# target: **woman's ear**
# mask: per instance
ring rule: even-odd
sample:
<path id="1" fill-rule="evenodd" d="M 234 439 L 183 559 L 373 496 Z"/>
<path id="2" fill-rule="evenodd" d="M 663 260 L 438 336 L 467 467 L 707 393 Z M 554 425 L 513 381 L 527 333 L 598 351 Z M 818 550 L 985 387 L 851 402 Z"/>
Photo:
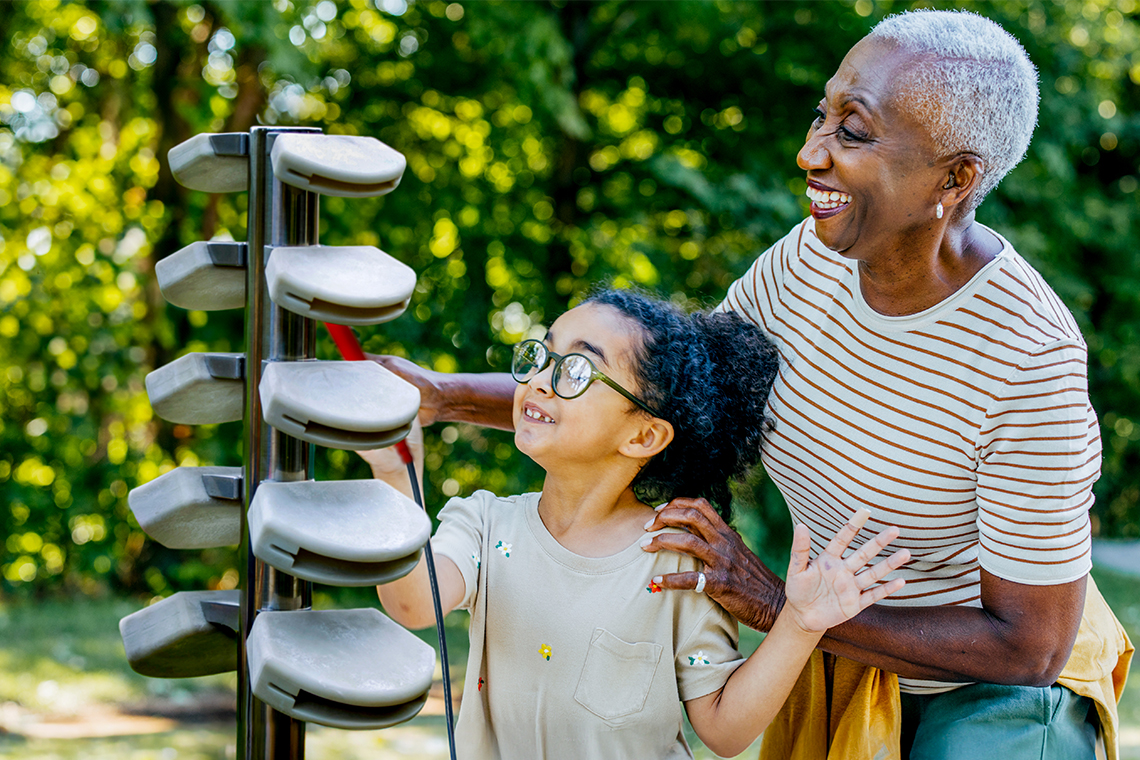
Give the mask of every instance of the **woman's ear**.
<path id="1" fill-rule="evenodd" d="M 636 434 L 618 448 L 619 453 L 636 460 L 644 460 L 649 459 L 658 454 L 672 442 L 674 435 L 673 426 L 668 422 L 659 418 L 649 418 Z"/>
<path id="2" fill-rule="evenodd" d="M 968 198 L 977 188 L 985 172 L 985 165 L 981 158 L 968 152 L 956 156 L 950 161 L 941 190 L 940 202 L 946 207 L 947 211 L 951 211 Z"/>

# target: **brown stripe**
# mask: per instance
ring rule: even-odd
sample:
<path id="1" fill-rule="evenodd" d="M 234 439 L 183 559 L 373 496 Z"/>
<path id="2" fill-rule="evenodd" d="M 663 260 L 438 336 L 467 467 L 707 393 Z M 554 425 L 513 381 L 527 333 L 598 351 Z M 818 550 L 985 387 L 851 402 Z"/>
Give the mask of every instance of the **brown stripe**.
<path id="1" fill-rule="evenodd" d="M 1072 493 L 1066 494 L 1061 493 L 1039 494 L 1028 493 L 1023 490 L 1007 490 L 988 483 L 980 482 L 977 491 L 988 501 L 1015 511 L 1023 511 L 1043 513 L 1053 513 L 1073 508 L 1069 507 L 1041 510 L 1034 510 L 1013 504 L 1006 504 L 995 499 L 990 494 L 995 493 L 1018 497 L 1036 502 L 1059 501 L 1067 502 L 1076 499 L 1081 492 L 1086 490 L 1092 485 L 1083 488 L 1079 487 L 1079 483 L 1041 483 L 1040 486 L 1047 486 L 1057 492 L 1061 486 L 1078 486 Z"/>
<path id="2" fill-rule="evenodd" d="M 826 481 L 832 486 L 831 493 L 841 492 L 851 498 L 875 510 L 881 509 L 894 514 L 916 516 L 920 513 L 906 512 L 891 508 L 880 503 L 869 502 L 856 494 L 844 488 L 810 464 L 791 452 L 783 449 L 777 449 L 788 457 L 813 471 L 821 479 Z M 903 498 L 879 489 L 875 489 L 860 483 L 865 490 L 886 496 L 894 500 L 908 501 L 929 506 L 930 502 Z M 942 513 L 944 518 L 959 517 L 973 514 L 976 509 L 972 508 L 966 511 Z M 947 503 L 937 503 L 938 507 L 954 507 L 963 505 L 957 501 Z M 973 504 L 973 500 L 967 503 Z M 774 445 L 768 448 L 775 448 Z M 819 481 L 814 481 L 817 485 Z"/>
<path id="3" fill-rule="evenodd" d="M 996 472 L 991 468 L 1013 466 L 995 463 L 988 467 L 985 476 L 991 478 L 1029 484 L 1053 484 L 1059 481 L 1048 481 L 1023 479 L 1008 475 L 1002 475 Z M 1087 460 L 1083 463 L 1071 468 L 1037 468 L 1023 467 L 1017 469 L 1047 470 L 1053 472 L 1080 472 L 1088 468 L 1091 462 Z M 1092 472 L 1075 480 L 1066 479 L 1060 482 L 1073 483 L 1078 483 L 1091 478 L 1095 480 L 1100 475 L 1099 468 L 1093 468 Z"/>
<path id="4" fill-rule="evenodd" d="M 854 459 L 827 443 L 809 434 L 782 417 L 778 412 L 769 409 L 769 413 L 784 423 L 786 427 L 860 468 L 880 477 L 908 486 L 913 485 L 915 480 L 891 476 L 880 470 L 872 470 L 869 465 L 870 461 L 877 460 L 895 468 L 935 478 L 944 478 L 950 480 L 967 480 L 970 487 L 953 489 L 930 487 L 934 490 L 949 493 L 972 492 L 974 487 L 974 479 L 970 477 L 955 476 L 931 470 L 925 470 L 905 462 L 890 458 L 874 451 L 839 433 L 836 426 L 828 425 L 821 418 L 815 427 L 825 429 L 834 437 L 867 454 L 869 459 L 865 462 Z M 773 388 L 772 394 L 790 408 L 794 408 L 786 403 L 778 388 Z M 835 420 L 840 419 L 809 400 L 810 404 Z M 897 445 L 899 450 L 908 452 L 920 457 L 924 455 L 920 452 Z M 888 442 L 877 436 L 871 436 L 877 440 Z"/>
<path id="5" fill-rule="evenodd" d="M 991 461 L 987 456 L 987 465 L 991 470 L 988 474 L 992 477 L 1005 477 L 992 472 L 993 468 L 999 467 L 1039 471 L 1060 471 L 1079 470 L 1089 466 L 1101 458 L 1101 454 L 1098 446 L 1096 451 L 1092 454 L 1083 462 L 1073 466 L 1051 467 L 1035 466 L 1012 462 L 999 462 Z M 996 452 L 988 456 L 999 456 L 1004 452 Z M 1099 472 L 1099 465 L 1096 470 Z M 1091 444 L 1086 450 L 1091 447 Z"/>
<path id="6" fill-rule="evenodd" d="M 938 411 L 962 423 L 967 428 L 975 430 L 977 426 L 961 415 L 939 406 L 904 394 L 852 371 L 853 376 L 870 386 L 877 387 L 886 393 L 888 397 L 895 397 L 908 401 L 917 406 L 925 407 L 933 411 Z M 805 363 L 821 375 L 854 394 L 876 405 L 882 405 L 880 400 L 872 397 L 843 382 L 801 353 L 797 357 L 799 361 Z M 895 407 L 888 407 L 891 411 L 913 420 L 919 421 L 958 437 L 967 445 L 973 446 L 974 442 L 968 439 L 957 430 Z M 821 349 L 796 330 L 795 332 L 808 344 L 833 363 L 844 369 L 850 370 Z M 796 362 L 790 362 L 790 370 L 796 370 Z M 797 371 L 797 376 L 804 377 Z"/>
<path id="7" fill-rule="evenodd" d="M 1046 383 L 1058 383 L 1068 379 L 1076 380 L 1076 387 L 1083 392 L 1087 379 L 1087 374 L 1083 371 L 1079 372 L 1073 372 L 1055 375 L 1043 378 L 1034 378 L 1022 380 L 1007 379 L 1004 384 L 1009 387 L 1015 387 L 1024 385 L 1029 386 Z M 1081 362 L 1082 371 L 1086 365 Z M 1035 367 L 1034 370 L 1040 369 L 1040 367 Z M 1062 362 L 1061 364 L 1068 363 L 1073 362 Z"/>
<path id="8" fill-rule="evenodd" d="M 970 329 L 962 325 L 951 322 L 939 322 L 947 328 L 955 329 L 978 338 L 987 340 L 989 344 L 1000 346 L 1016 354 L 1027 355 L 1031 355 L 1032 352 L 1012 346 L 985 333 L 978 332 Z"/>
<path id="9" fill-rule="evenodd" d="M 995 277 L 992 281 L 994 287 L 1025 306 L 1037 317 L 1050 326 L 1050 327 L 1063 335 L 1065 332 L 1061 326 L 1047 316 L 1042 314 L 1036 309 L 1035 304 L 1019 296 L 1007 288 L 1002 286 Z M 1015 278 L 1003 269 L 1000 272 L 1017 285 L 1028 291 L 1029 289 L 1026 283 L 1019 279 Z M 1039 295 L 1030 291 L 1035 299 L 1039 299 Z"/>
<path id="10" fill-rule="evenodd" d="M 996 309 L 1004 312 L 1010 316 L 1020 320 L 1024 325 L 1038 332 L 1046 339 L 1050 341 L 1057 340 L 1065 336 L 1060 336 L 1043 330 L 1039 325 L 1032 323 L 1020 312 L 1009 308 L 997 301 L 990 298 L 980 293 L 974 296 L 979 300 Z"/>
<path id="11" fill-rule="evenodd" d="M 1006 555 L 986 547 L 987 552 L 1002 558 L 1021 564 L 1026 564 L 1046 566 L 1057 566 L 1074 564 L 1089 553 L 1087 550 L 1079 555 L 1063 560 L 1050 561 L 1040 560 L 1032 560 L 1025 558 Z"/>
<path id="12" fill-rule="evenodd" d="M 1026 547 L 1024 545 L 1011 543 L 998 540 L 982 533 L 981 538 L 982 543 L 990 543 L 1016 550 L 1026 551 L 1034 553 L 1047 552 L 1057 552 L 1070 551 L 1079 547 L 1086 543 L 1090 539 L 1087 537 L 1083 538 L 1076 543 L 1064 546 L 1052 547 L 1048 546 Z"/>
<path id="13" fill-rule="evenodd" d="M 897 592 L 889 597 L 896 600 L 909 600 L 927 598 L 966 589 L 975 584 L 959 586 L 949 589 L 939 589 L 917 594 L 901 594 Z M 936 605 L 925 605 L 930 607 L 939 606 L 949 606 L 942 604 Z"/>
<path id="14" fill-rule="evenodd" d="M 1049 390 L 1039 393 L 1005 396 L 1000 400 L 1005 404 L 1017 401 L 1023 401 L 1074 394 L 1084 395 L 1084 389 L 1079 387 L 1067 387 Z M 1030 414 L 1069 408 L 1078 408 L 1084 411 L 1087 407 L 1087 403 L 1068 403 L 1048 407 L 1032 408 L 1020 408 L 1002 411 L 988 416 L 993 417 L 1003 414 L 1016 413 Z"/>
<path id="15" fill-rule="evenodd" d="M 890 423 L 880 418 L 873 418 L 880 425 L 889 429 L 946 449 L 956 454 L 962 454 L 961 450 L 946 442 Z M 807 376 L 797 373 L 796 377 L 805 385 L 849 410 L 858 414 L 865 414 L 865 408 L 857 407 L 812 381 Z M 833 413 L 828 412 L 813 401 L 810 394 L 805 394 L 789 380 L 784 372 L 785 367 L 781 367 L 779 371 L 784 380 L 784 385 L 800 399 L 815 406 L 833 418 L 839 418 Z M 877 439 L 915 455 L 936 460 L 952 466 L 964 467 L 960 464 L 916 449 L 905 448 L 876 436 Z M 893 411 L 916 421 L 928 422 L 916 416 L 908 414 L 899 409 Z M 949 428 L 930 423 L 947 432 L 956 432 Z M 976 444 L 963 438 L 963 442 L 976 449 Z M 867 395 L 863 397 L 876 403 L 878 402 Z"/>
<path id="16" fill-rule="evenodd" d="M 987 363 L 993 363 L 1013 370 L 1020 366 L 1020 362 L 1010 361 L 979 350 L 967 344 L 952 340 L 945 336 L 939 336 L 929 332 L 915 329 L 914 335 L 931 341 L 950 346 L 959 351 L 970 354 Z M 962 361 L 955 362 L 971 372 L 976 372 L 996 381 L 1000 382 L 1001 378 L 990 374 L 982 373 L 976 364 L 972 364 Z M 939 321 L 934 325 L 949 326 L 945 321 Z M 939 358 L 947 358 L 932 354 Z"/>
<path id="17" fill-rule="evenodd" d="M 988 496 L 989 491 L 997 491 L 1016 496 L 1023 496 L 1019 493 L 1003 491 L 989 487 L 979 487 L 979 493 L 978 502 L 983 501 L 994 505 L 999 509 L 983 508 L 979 505 L 979 512 L 992 512 L 996 514 L 1003 508 L 1016 513 L 1041 514 L 1045 515 L 1056 514 L 1079 508 L 1085 503 L 1083 502 L 1054 509 L 1031 509 L 1022 505 L 1006 504 Z M 1067 501 L 1075 500 L 1077 493 L 1065 499 Z M 1092 494 L 1085 491 L 1088 495 L 1087 500 L 1092 498 Z"/>
<path id="18" fill-rule="evenodd" d="M 966 576 L 973 575 L 979 571 L 979 565 L 975 559 L 966 565 L 957 564 L 951 567 L 962 568 L 959 573 L 943 575 L 938 574 L 936 569 L 921 571 L 905 566 L 899 570 L 908 570 L 915 575 L 914 579 L 907 577 L 907 586 L 912 587 L 932 583 L 947 582 L 960 579 Z M 961 587 L 966 587 L 978 581 L 968 581 Z"/>
<path id="19" fill-rule="evenodd" d="M 980 437 L 985 437 L 1005 428 L 1016 428 L 1021 429 L 1047 427 L 1053 426 L 1066 427 L 1074 426 L 1078 427 L 1083 423 L 1088 424 L 1087 416 L 1077 419 L 1053 420 L 1019 423 L 1005 422 L 994 426 L 988 429 L 978 431 Z M 1020 413 L 1039 413 L 1044 410 L 1012 410 L 1007 414 Z M 1087 432 L 1075 437 L 1087 441 Z M 1087 406 L 1083 405 L 1076 407 L 1087 414 Z M 1007 412 L 988 419 L 994 419 L 998 416 L 1005 416 Z M 1072 408 L 1077 405 L 1071 405 L 1067 408 Z"/>
<path id="20" fill-rule="evenodd" d="M 1022 443 L 1056 441 L 1087 441 L 1087 435 L 1076 435 L 1078 436 L 1056 437 L 1030 437 L 1008 438 L 1004 437 L 991 439 L 985 448 L 992 448 L 994 444 L 1001 442 L 1004 443 Z M 1028 453 L 1044 455 L 1071 455 L 1074 451 L 1070 448 L 1063 452 L 1026 452 Z M 1087 446 L 1076 454 L 1083 453 L 1087 448 Z M 1011 453 L 1006 451 L 1000 453 Z"/>
<path id="21" fill-rule="evenodd" d="M 1041 342 L 1032 338 L 1018 331 L 1011 326 L 1000 322 L 993 318 L 984 315 L 968 308 L 962 307 L 960 311 L 978 321 L 990 324 L 1015 336 L 1027 342 L 1037 345 Z"/>
<path id="22" fill-rule="evenodd" d="M 843 323 L 837 320 L 834 315 L 829 313 L 829 320 L 853 341 L 867 350 L 896 362 L 916 369 L 921 372 L 955 382 L 982 395 L 994 398 L 994 394 L 969 382 L 961 376 L 933 369 L 931 365 L 905 359 L 901 354 L 888 353 L 864 341 L 857 336 Z M 956 366 L 967 371 L 971 375 L 980 375 L 985 378 L 996 382 L 1002 379 L 981 370 L 976 366 L 959 361 L 944 351 L 938 352 L 902 342 L 871 330 L 861 323 L 845 304 L 835 302 L 848 316 L 852 322 L 861 326 L 866 331 L 885 343 L 896 345 L 908 352 L 924 354 Z M 879 371 L 950 397 L 961 403 L 973 406 L 957 395 L 919 383 L 912 378 L 888 371 L 881 366 L 877 366 Z M 865 357 L 856 354 L 848 349 L 849 355 L 854 359 L 870 364 Z M 934 336 L 924 335 L 927 339 L 941 344 L 947 342 Z M 829 335 L 836 344 L 846 348 L 846 344 Z"/>
<path id="23" fill-rule="evenodd" d="M 1022 534 L 1004 530 L 984 521 L 984 513 L 978 518 L 987 528 L 991 530 L 1013 538 L 1029 539 L 1035 542 L 1045 540 L 1053 541 L 1065 538 L 1073 535 L 1079 532 L 1084 533 L 1088 531 L 1088 519 L 1084 520 L 1079 526 L 1067 532 L 1043 536 L 1034 534 Z M 1047 524 L 1035 523 L 1043 527 L 1059 527 L 1055 524 Z M 1031 551 L 1036 550 L 1034 547 L 1027 547 L 1021 544 L 1021 548 Z M 1018 546 L 1015 544 L 1002 544 L 1010 546 Z"/>

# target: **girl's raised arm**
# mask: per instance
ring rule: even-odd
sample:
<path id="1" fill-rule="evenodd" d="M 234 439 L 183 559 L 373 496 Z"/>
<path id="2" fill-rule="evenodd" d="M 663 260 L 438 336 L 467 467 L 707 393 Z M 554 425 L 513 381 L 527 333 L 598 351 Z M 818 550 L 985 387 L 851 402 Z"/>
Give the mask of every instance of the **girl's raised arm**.
<path id="1" fill-rule="evenodd" d="M 435 625 L 435 616 L 425 555 L 412 572 L 402 578 L 377 587 L 378 594 L 386 613 L 394 620 L 407 628 L 416 629 L 426 628 Z M 387 483 L 408 497 L 414 498 L 406 466 L 392 446 L 384 449 L 357 452 L 371 467 L 374 477 Z M 458 606 L 464 597 L 465 582 L 458 568 L 450 558 L 437 554 L 435 561 L 442 608 L 445 615 Z M 405 441 L 412 453 L 419 487 L 422 495 L 423 459 L 423 429 L 417 421 Z"/>
<path id="2" fill-rule="evenodd" d="M 904 548 L 862 572 L 858 572 L 899 534 L 897 528 L 889 527 L 847 558 L 842 555 L 869 516 L 868 510 L 859 510 L 814 561 L 809 561 L 810 536 L 806 526 L 796 525 L 787 577 L 787 602 L 760 647 L 738 668 L 720 690 L 685 703 L 690 722 L 703 743 L 720 756 L 734 756 L 745 750 L 773 719 L 789 695 L 805 663 L 827 629 L 850 618 L 903 586 L 901 578 L 877 586 L 873 585 L 909 560 L 909 552 Z"/>

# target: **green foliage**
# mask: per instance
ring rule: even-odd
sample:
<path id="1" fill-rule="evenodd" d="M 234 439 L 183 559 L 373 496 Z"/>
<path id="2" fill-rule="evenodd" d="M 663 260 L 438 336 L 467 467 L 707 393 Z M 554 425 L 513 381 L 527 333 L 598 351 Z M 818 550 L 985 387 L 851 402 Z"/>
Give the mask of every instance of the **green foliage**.
<path id="1" fill-rule="evenodd" d="M 641 285 L 693 306 L 715 304 L 735 276 L 805 214 L 803 174 L 794 163 L 813 106 L 846 50 L 885 14 L 911 6 L 862 0 L 826 3 L 453 3 L 403 0 L 65 3 L 41 0 L 0 6 L 8 43 L 0 52 L 0 471 L 1 589 L 97 592 L 108 587 L 151 594 L 233 584 L 233 551 L 169 552 L 145 538 L 127 509 L 126 493 L 177 465 L 239 463 L 240 425 L 181 427 L 154 419 L 143 389 L 144 374 L 190 350 L 242 350 L 242 314 L 186 312 L 164 304 L 151 276 L 154 261 L 199 238 L 245 236 L 245 196 L 193 194 L 172 182 L 165 151 L 200 131 L 246 130 L 254 123 L 318 125 L 329 132 L 375 135 L 408 156 L 408 170 L 399 190 L 379 200 L 322 200 L 322 243 L 378 245 L 413 266 L 420 278 L 412 306 L 401 320 L 361 332 L 366 350 L 401 354 L 443 371 L 502 369 L 506 346 L 541 330 L 597 281 Z M 1023 41 L 1042 73 L 1042 119 L 1028 157 L 981 208 L 978 216 L 1004 233 L 1045 275 L 1077 317 L 1090 345 L 1090 387 L 1105 441 L 1105 464 L 1094 514 L 1101 534 L 1140 535 L 1140 355 L 1136 354 L 1140 266 L 1131 238 L 1137 230 L 1139 36 L 1136 0 L 1074 2 L 1000 2 L 970 7 L 995 19 Z M 534 488 L 540 474 L 501 433 L 449 425 L 429 436 L 429 496 Z M 775 559 L 789 533 L 777 497 L 761 476 L 742 492 L 740 527 Z M 365 477 L 367 468 L 352 453 L 321 450 L 318 477 Z M 322 337 L 318 351 L 331 359 L 333 346 Z"/>

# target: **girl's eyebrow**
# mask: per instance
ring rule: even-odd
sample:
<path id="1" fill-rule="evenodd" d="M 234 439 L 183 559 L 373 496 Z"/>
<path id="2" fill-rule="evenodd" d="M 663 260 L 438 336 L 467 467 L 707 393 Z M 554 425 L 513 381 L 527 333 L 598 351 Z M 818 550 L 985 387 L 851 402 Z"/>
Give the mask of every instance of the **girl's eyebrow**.
<path id="1" fill-rule="evenodd" d="M 599 348 L 584 340 L 579 339 L 573 342 L 571 347 L 592 353 L 600 359 L 602 363 L 608 365 L 608 361 L 604 352 Z"/>
<path id="2" fill-rule="evenodd" d="M 608 366 L 608 361 L 604 351 L 585 340 L 579 339 L 573 342 L 570 347 L 571 351 L 578 350 L 583 350 L 592 353 L 600 359 L 602 363 Z M 554 335 L 552 330 L 548 330 L 542 341 L 549 346 L 554 343 Z"/>

